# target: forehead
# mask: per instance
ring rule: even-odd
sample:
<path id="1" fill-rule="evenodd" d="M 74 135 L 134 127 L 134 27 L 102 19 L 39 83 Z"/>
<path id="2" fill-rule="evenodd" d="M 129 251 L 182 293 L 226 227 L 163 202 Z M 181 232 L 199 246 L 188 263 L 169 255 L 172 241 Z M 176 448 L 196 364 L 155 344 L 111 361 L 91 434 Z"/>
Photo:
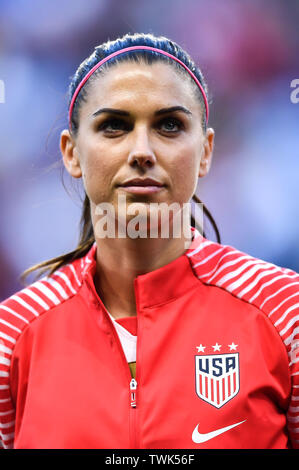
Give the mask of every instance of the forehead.
<path id="1" fill-rule="evenodd" d="M 85 105 L 91 110 L 100 106 L 119 106 L 158 107 L 181 105 L 194 108 L 199 107 L 199 102 L 195 98 L 195 91 L 196 85 L 189 78 L 184 71 L 180 73 L 172 66 L 168 64 L 159 62 L 150 65 L 142 63 L 122 62 L 124 63 L 115 64 L 101 73 L 92 80 L 89 86 Z"/>

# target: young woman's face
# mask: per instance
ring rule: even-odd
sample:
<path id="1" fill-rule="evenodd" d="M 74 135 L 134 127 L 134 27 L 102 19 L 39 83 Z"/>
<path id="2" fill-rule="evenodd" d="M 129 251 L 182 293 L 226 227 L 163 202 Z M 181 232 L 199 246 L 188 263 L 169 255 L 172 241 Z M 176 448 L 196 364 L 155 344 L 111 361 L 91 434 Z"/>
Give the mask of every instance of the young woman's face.
<path id="1" fill-rule="evenodd" d="M 79 114 L 79 129 L 76 138 L 70 137 L 68 131 L 63 131 L 61 139 L 61 148 L 68 171 L 75 177 L 81 177 L 93 211 L 97 205 L 103 202 L 113 204 L 117 213 L 118 209 L 119 195 L 125 196 L 127 204 L 134 203 L 146 204 L 154 202 L 171 204 L 175 202 L 180 204 L 187 203 L 195 192 L 198 178 L 204 176 L 209 171 L 212 155 L 214 132 L 211 128 L 204 134 L 201 124 L 201 107 L 192 84 L 167 64 L 157 63 L 150 65 L 125 62 L 114 66 L 89 84 L 87 100 L 81 103 Z M 151 178 L 151 182 L 128 182 L 136 178 L 140 179 Z"/>

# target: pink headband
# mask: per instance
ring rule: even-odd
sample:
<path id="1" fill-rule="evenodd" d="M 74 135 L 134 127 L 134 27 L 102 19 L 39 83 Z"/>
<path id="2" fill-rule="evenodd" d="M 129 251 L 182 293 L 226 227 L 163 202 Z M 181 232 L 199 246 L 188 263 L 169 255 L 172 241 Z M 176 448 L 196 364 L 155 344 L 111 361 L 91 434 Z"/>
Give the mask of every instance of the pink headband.
<path id="1" fill-rule="evenodd" d="M 69 111 L 69 126 L 71 130 L 71 118 L 74 105 L 76 99 L 81 89 L 92 74 L 102 65 L 114 57 L 127 52 L 138 50 L 147 50 L 157 52 L 170 58 L 174 60 L 184 67 L 187 72 L 189 73 L 200 89 L 204 100 L 206 112 L 206 120 L 208 123 L 209 110 L 207 98 L 204 90 L 202 86 L 197 78 L 191 70 L 180 60 L 174 56 L 169 53 L 159 49 L 153 47 L 147 46 L 132 46 L 117 51 L 111 54 L 100 61 L 89 71 L 79 84 L 76 89 L 74 93 L 70 104 Z"/>

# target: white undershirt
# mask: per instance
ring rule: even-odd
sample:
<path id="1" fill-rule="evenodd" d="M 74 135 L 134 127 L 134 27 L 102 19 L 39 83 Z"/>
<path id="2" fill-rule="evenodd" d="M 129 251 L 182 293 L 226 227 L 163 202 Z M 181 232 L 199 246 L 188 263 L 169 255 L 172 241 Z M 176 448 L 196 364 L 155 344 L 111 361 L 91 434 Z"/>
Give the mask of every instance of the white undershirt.
<path id="1" fill-rule="evenodd" d="M 137 336 L 132 335 L 132 334 L 115 320 L 109 312 L 108 313 L 114 325 L 116 331 L 120 340 L 125 356 L 128 363 L 132 362 L 136 362 L 136 352 Z"/>

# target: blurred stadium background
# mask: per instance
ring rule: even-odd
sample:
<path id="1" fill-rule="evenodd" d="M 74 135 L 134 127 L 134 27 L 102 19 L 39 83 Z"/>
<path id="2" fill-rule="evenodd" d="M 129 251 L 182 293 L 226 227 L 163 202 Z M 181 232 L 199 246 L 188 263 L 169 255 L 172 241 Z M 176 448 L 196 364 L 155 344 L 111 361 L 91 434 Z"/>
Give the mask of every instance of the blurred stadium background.
<path id="1" fill-rule="evenodd" d="M 298 212 L 299 190 L 299 104 L 293 104 L 290 99 L 292 79 L 299 78 L 299 2 L 292 0 L 209 0 L 128 0 L 124 1 L 114 0 L 1 0 L 0 5 L 0 78 L 5 83 L 5 103 L 0 103 L 0 225 L 0 301 L 22 287 L 18 279 L 21 272 L 30 265 L 76 248 L 81 204 L 77 189 L 65 178 L 68 194 L 63 187 L 60 170 L 56 164 L 60 159 L 58 143 L 60 131 L 66 126 L 68 80 L 79 64 L 93 49 L 95 45 L 128 32 L 150 32 L 167 36 L 182 45 L 201 67 L 213 97 L 210 124 L 216 131 L 216 142 L 212 168 L 208 176 L 200 180 L 197 194 L 210 210 L 219 228 L 222 242 L 270 262 L 299 271 L 299 221 Z M 208 238 L 215 239 L 212 227 L 205 223 Z"/>

